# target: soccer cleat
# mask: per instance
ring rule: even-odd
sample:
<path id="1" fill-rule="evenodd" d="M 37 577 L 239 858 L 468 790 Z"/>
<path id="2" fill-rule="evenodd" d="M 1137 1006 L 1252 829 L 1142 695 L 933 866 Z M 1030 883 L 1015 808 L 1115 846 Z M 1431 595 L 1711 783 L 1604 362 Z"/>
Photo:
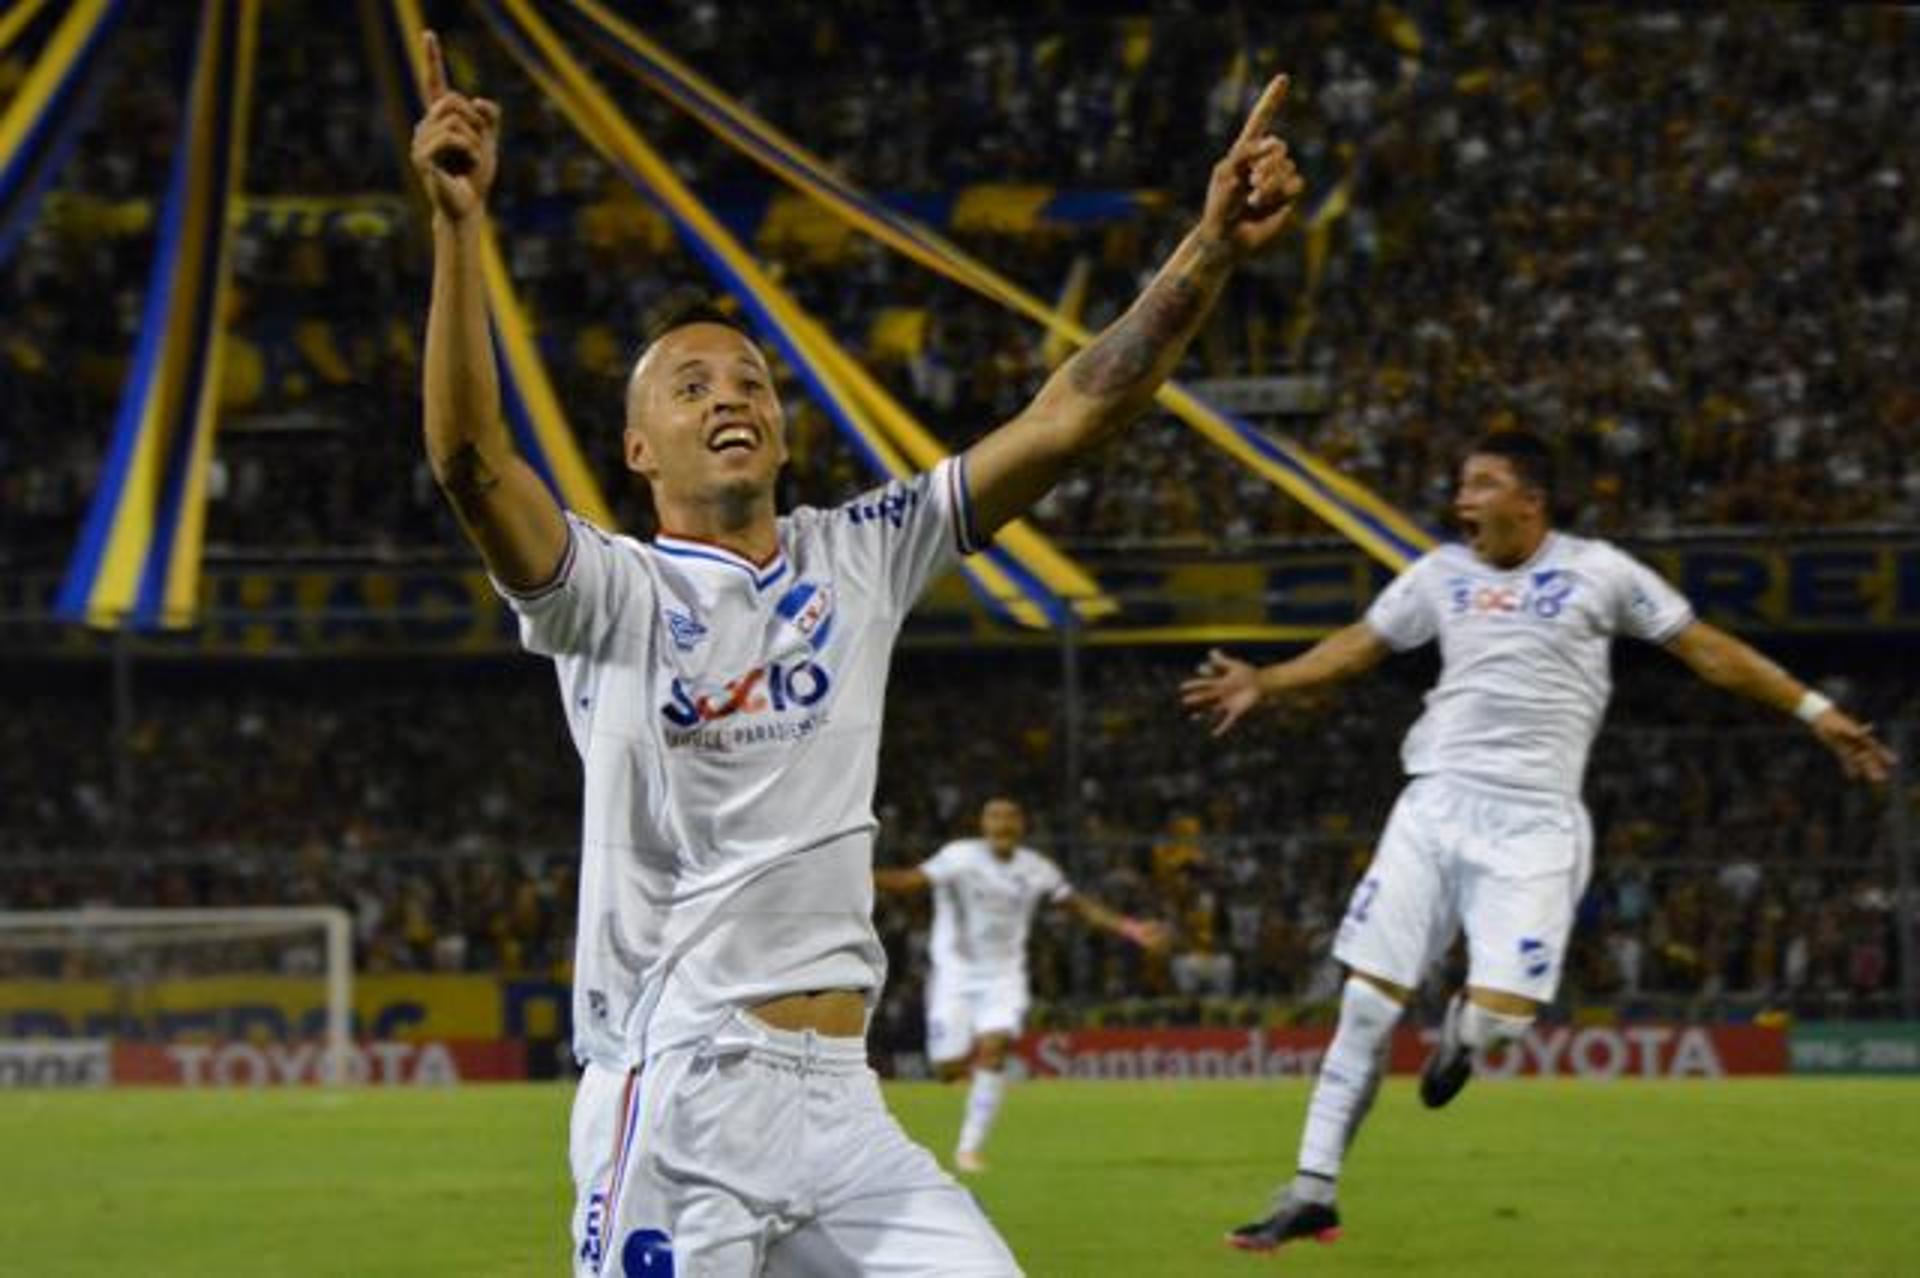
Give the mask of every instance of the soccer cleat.
<path id="1" fill-rule="evenodd" d="M 955 1152 L 954 1165 L 957 1171 L 966 1174 L 976 1174 L 985 1172 L 988 1164 L 978 1152 L 965 1150 Z"/>
<path id="2" fill-rule="evenodd" d="M 1283 1195 L 1278 1200 L 1272 1213 L 1262 1220 L 1243 1225 L 1233 1230 L 1227 1237 L 1228 1244 L 1237 1249 L 1256 1252 L 1272 1251 L 1291 1241 L 1303 1238 L 1311 1238 L 1324 1245 L 1336 1242 L 1340 1235 L 1338 1210 L 1334 1205 L 1307 1202 Z"/>
<path id="3" fill-rule="evenodd" d="M 1420 1098 L 1427 1108 L 1436 1109 L 1447 1105 L 1469 1081 L 1473 1071 L 1473 1051 L 1459 1037 L 1459 1021 L 1465 1007 L 1464 993 L 1455 995 L 1449 1003 L 1439 1039 L 1423 1067 L 1420 1080 Z"/>

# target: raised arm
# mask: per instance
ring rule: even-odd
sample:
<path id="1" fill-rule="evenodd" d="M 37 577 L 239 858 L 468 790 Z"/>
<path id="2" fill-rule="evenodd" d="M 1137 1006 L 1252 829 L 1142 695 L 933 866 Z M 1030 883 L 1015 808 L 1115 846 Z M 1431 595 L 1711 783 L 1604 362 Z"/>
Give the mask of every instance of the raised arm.
<path id="1" fill-rule="evenodd" d="M 1803 719 L 1826 747 L 1836 755 L 1848 776 L 1877 784 L 1886 781 L 1894 756 L 1870 729 L 1834 706 L 1830 699 L 1804 684 L 1754 648 L 1710 624 L 1694 621 L 1667 643 L 1665 647 L 1705 681 Z"/>
<path id="2" fill-rule="evenodd" d="M 432 205 L 434 269 L 423 369 L 424 430 L 427 455 L 434 477 L 493 576 L 510 590 L 532 590 L 554 578 L 564 556 L 568 533 L 559 506 L 538 476 L 515 451 L 503 417 L 491 338 L 483 268 L 485 202 L 497 170 L 498 106 L 450 91 L 438 38 L 429 31 L 423 39 L 427 112 L 414 131 L 410 157 Z"/>
<path id="3" fill-rule="evenodd" d="M 1360 621 L 1340 629 L 1292 660 L 1259 668 L 1215 648 L 1193 676 L 1181 684 L 1182 703 L 1196 715 L 1207 714 L 1214 716 L 1213 736 L 1225 735 L 1243 715 L 1262 702 L 1314 686 L 1341 681 L 1371 669 L 1392 651 L 1368 622 Z"/>
<path id="4" fill-rule="evenodd" d="M 1025 512 L 1055 485 L 1073 460 L 1140 416 L 1177 364 L 1236 264 L 1270 244 L 1287 222 L 1303 186 L 1283 143 L 1267 131 L 1287 92 L 1284 75 L 1270 82 L 1235 143 L 1213 170 L 1201 219 L 1130 308 L 1052 375 L 1026 410 L 976 443 L 965 456 L 977 534 L 984 538 Z"/>

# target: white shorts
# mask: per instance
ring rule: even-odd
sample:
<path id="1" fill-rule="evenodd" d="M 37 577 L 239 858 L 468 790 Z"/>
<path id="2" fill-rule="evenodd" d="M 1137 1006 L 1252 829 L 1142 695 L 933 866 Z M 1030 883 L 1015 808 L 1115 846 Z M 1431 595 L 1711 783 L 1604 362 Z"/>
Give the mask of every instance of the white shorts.
<path id="1" fill-rule="evenodd" d="M 1492 790 L 1438 775 L 1415 777 L 1398 799 L 1371 865 L 1355 890 L 1335 942 L 1334 956 L 1349 967 L 1412 989 L 1445 953 L 1464 924 L 1469 950 L 1469 984 L 1549 1003 L 1558 989 L 1567 939 L 1591 870 L 1592 826 L 1584 806 L 1575 797 Z"/>
<path id="2" fill-rule="evenodd" d="M 969 1057 L 976 1039 L 989 1034 L 1018 1035 L 1031 999 L 1024 972 L 985 981 L 962 981 L 942 978 L 937 971 L 927 987 L 926 1006 L 927 1056 L 933 1063 L 948 1063 Z"/>
<path id="3" fill-rule="evenodd" d="M 613 1169 L 625 1137 L 622 1127 L 628 1107 L 632 1074 L 589 1062 L 579 1080 L 571 1112 L 569 1148 L 570 1167 L 575 1189 L 575 1206 L 572 1220 L 573 1272 L 577 1278 L 591 1278 L 600 1273 L 607 1242 L 608 1206 L 611 1198 Z"/>
<path id="4" fill-rule="evenodd" d="M 742 1013 L 707 1042 L 663 1052 L 630 1077 L 590 1067 L 575 1108 L 575 1273 L 633 1278 L 671 1273 L 704 1278 L 961 1275 L 1001 1278 L 1021 1271 L 974 1198 L 907 1137 L 885 1107 L 877 1078 L 867 1065 L 864 1040 L 778 1031 Z M 590 1130 L 604 1139 L 602 1154 L 582 1153 L 578 1144 Z M 615 1095 L 624 1103 L 609 1124 L 606 1099 Z"/>

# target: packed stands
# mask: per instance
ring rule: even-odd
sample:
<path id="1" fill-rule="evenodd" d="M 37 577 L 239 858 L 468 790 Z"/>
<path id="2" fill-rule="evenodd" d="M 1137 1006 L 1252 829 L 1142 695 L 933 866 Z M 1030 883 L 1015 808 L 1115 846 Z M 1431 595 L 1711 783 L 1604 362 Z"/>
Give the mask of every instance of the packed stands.
<path id="1" fill-rule="evenodd" d="M 1287 127 L 1316 191 L 1343 193 L 1309 297 L 1304 248 L 1239 282 L 1189 371 L 1218 376 L 1293 370 L 1327 378 L 1330 411 L 1280 424 L 1411 511 L 1435 511 L 1462 441 L 1492 424 L 1520 422 L 1555 438 L 1569 467 L 1569 519 L 1600 531 L 1897 524 L 1920 515 L 1920 399 L 1898 374 L 1915 337 L 1913 147 L 1897 145 L 1919 118 L 1907 21 L 1886 10 L 1843 9 L 1812 22 L 1786 10 L 1749 9 L 1688 17 L 1646 10 L 1547 17 L 1506 11 L 1387 31 L 1362 11 L 1302 18 L 1256 10 L 1229 21 L 1086 17 L 1050 26 L 927 5 L 910 22 L 871 24 L 858 4 L 808 8 L 719 32 L 710 5 L 679 6 L 653 30 L 712 77 L 872 189 L 944 208 L 950 235 L 1046 297 L 1058 292 L 1076 258 L 1090 263 L 1089 319 L 1126 301 L 1180 222 L 1250 75 L 1284 61 L 1297 75 Z M 356 32 L 350 24 L 304 23 L 300 41 L 263 41 L 261 81 L 324 85 L 325 93 L 262 95 L 245 179 L 249 193 L 210 540 L 217 554 L 453 549 L 457 544 L 419 465 L 412 432 L 425 256 Z M 60 561 L 96 468 L 130 340 L 177 103 L 163 85 L 180 33 L 152 18 L 123 33 L 101 127 L 83 137 L 27 251 L 0 269 L 0 401 L 9 419 L 1 545 L 10 560 Z M 477 28 L 457 34 L 458 72 L 507 103 L 500 222 L 570 416 L 615 489 L 617 395 L 642 314 L 667 288 L 700 275 Z M 1046 370 L 1031 329 L 855 238 L 828 233 L 769 192 L 756 170 L 624 83 L 621 96 L 712 203 L 758 237 L 797 293 L 858 348 L 877 352 L 888 379 L 943 438 L 960 445 L 1019 406 Z M 1317 529 L 1305 515 L 1164 420 L 1056 496 L 1041 521 L 1070 542 L 1236 544 Z M 794 499 L 823 501 L 860 482 L 860 470 L 817 413 L 795 406 Z M 1062 192 L 1152 192 L 1114 220 L 1047 222 L 1007 189 L 1022 183 Z M 815 59 L 754 62 L 761 47 L 816 49 Z M 622 513 L 644 528 L 644 503 L 629 493 Z"/>
<path id="2" fill-rule="evenodd" d="M 652 33 L 872 191 L 937 210 L 949 235 L 1045 297 L 1086 263 L 1088 322 L 1110 317 L 1177 232 L 1249 84 L 1282 65 L 1296 74 L 1286 130 L 1316 191 L 1314 231 L 1235 286 L 1185 372 L 1200 378 L 1296 373 L 1324 380 L 1327 410 L 1270 421 L 1421 517 L 1439 516 L 1462 443 L 1501 423 L 1542 431 L 1561 449 L 1570 526 L 1616 535 L 1910 528 L 1920 519 L 1920 399 L 1907 364 L 1920 343 L 1919 79 L 1912 19 L 1888 8 L 1492 11 L 1421 23 L 1355 7 L 1303 17 L 1277 6 L 1039 22 L 1021 6 L 930 2 L 876 23 L 872 3 L 768 6 L 740 25 L 703 0 L 661 6 Z M 365 968 L 555 970 L 569 955 L 578 780 L 546 675 L 534 662 L 393 663 L 145 667 L 124 740 L 98 662 L 9 673 L 0 732 L 0 906 L 344 902 L 354 909 Z M 1239 1015 L 1244 999 L 1324 1000 L 1328 938 L 1399 778 L 1394 746 L 1417 706 L 1410 677 L 1356 690 L 1213 751 L 1175 724 L 1172 660 L 1103 656 L 1088 671 L 1080 790 L 1066 795 L 1061 676 L 1040 659 L 997 667 L 923 652 L 902 658 L 878 811 L 888 856 L 911 861 L 962 830 L 987 791 L 1013 789 L 1038 818 L 1037 838 L 1103 899 L 1174 922 L 1182 951 L 1162 968 L 1063 928 L 1042 929 L 1035 979 L 1060 1009 L 1145 989 L 1141 1016 Z M 306 86 L 257 98 L 207 540 L 217 562 L 444 562 L 468 557 L 419 454 L 417 387 L 428 256 L 355 27 L 311 20 L 328 5 L 292 0 L 269 8 L 260 82 Z M 1568 984 L 1571 999 L 1877 1012 L 1891 996 L 1897 941 L 1883 809 L 1841 786 L 1814 745 L 1665 674 L 1627 682 L 1588 785 L 1603 843 Z M 184 35 L 153 5 L 121 33 L 104 102 L 31 236 L 0 274 L 0 573 L 57 571 L 74 544 L 126 371 L 180 106 L 170 81 Z M 630 528 L 647 528 L 645 501 L 617 473 L 618 404 L 642 315 L 699 269 L 477 28 L 453 27 L 456 77 L 506 103 L 499 222 L 562 400 Z M 803 212 L 690 123 L 621 82 L 621 98 L 703 195 L 778 265 L 786 282 L 954 448 L 1019 408 L 1048 369 L 1032 327 Z M 1146 424 L 1048 501 L 1038 522 L 1072 546 L 1111 558 L 1265 546 L 1324 532 L 1308 515 L 1164 418 Z M 791 387 L 793 501 L 832 502 L 866 481 L 830 423 Z M 1862 651 L 1839 658 L 1869 719 L 1920 718 L 1914 688 Z M 910 1037 L 924 918 L 900 908 L 884 916 L 897 974 L 887 1021 Z M 1089 197 L 1098 214 L 1050 220 L 1012 186 Z"/>

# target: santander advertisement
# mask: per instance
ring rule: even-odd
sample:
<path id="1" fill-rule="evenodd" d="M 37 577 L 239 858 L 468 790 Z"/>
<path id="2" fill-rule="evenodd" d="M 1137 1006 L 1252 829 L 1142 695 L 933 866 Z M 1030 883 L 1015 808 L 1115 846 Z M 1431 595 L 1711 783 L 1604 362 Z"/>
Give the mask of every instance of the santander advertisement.
<path id="1" fill-rule="evenodd" d="M 1134 1029 L 1043 1032 L 1022 1037 L 1015 1049 L 1029 1076 L 1098 1079 L 1239 1079 L 1314 1075 L 1333 1034 L 1330 1028 L 1138 1030 Z M 1788 1067 L 1787 1035 L 1774 1028 L 1645 1024 L 1593 1026 L 1536 1026 L 1520 1043 L 1480 1061 L 1479 1077 L 1558 1076 L 1593 1078 L 1718 1078 L 1732 1075 L 1785 1073 Z M 1436 1031 L 1404 1029 L 1395 1032 L 1389 1068 L 1396 1073 L 1418 1072 Z"/>

